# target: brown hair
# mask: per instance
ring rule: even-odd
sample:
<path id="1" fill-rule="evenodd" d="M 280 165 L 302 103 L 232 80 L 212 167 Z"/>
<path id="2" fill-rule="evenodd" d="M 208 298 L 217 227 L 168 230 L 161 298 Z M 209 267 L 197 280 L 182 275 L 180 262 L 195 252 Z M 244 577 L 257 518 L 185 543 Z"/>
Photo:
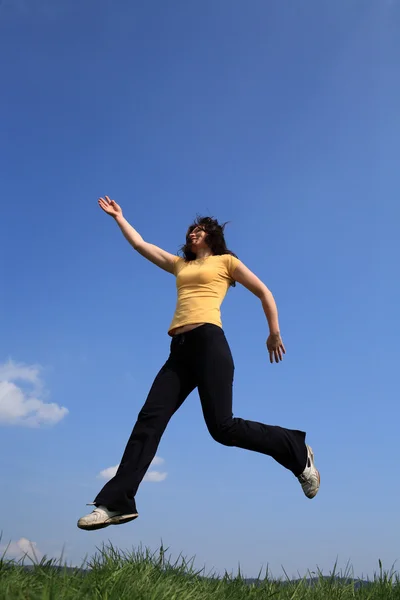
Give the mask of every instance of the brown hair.
<path id="1" fill-rule="evenodd" d="M 186 263 L 196 259 L 196 254 L 191 251 L 191 245 L 189 236 L 194 229 L 198 227 L 202 229 L 206 232 L 205 242 L 209 247 L 213 255 L 221 255 L 228 254 L 237 257 L 233 252 L 228 249 L 226 243 L 224 235 L 224 230 L 227 223 L 220 224 L 217 220 L 211 217 L 207 217 L 197 216 L 194 222 L 190 225 L 186 234 L 186 243 L 180 248 Z M 232 286 L 234 286 L 236 282 L 232 281 Z"/>

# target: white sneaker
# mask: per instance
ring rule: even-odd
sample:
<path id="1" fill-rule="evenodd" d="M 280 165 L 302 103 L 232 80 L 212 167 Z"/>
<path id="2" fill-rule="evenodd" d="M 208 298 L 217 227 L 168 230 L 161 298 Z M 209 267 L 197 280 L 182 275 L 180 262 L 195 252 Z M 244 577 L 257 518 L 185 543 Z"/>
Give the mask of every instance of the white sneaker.
<path id="1" fill-rule="evenodd" d="M 307 445 L 307 463 L 306 467 L 303 472 L 298 478 L 301 485 L 304 493 L 307 497 L 311 499 L 315 497 L 318 492 L 320 485 L 320 473 L 316 468 L 314 464 L 314 455 L 311 447 Z"/>
<path id="2" fill-rule="evenodd" d="M 98 506 L 91 513 L 79 519 L 77 525 L 80 529 L 89 530 L 95 530 L 104 528 L 110 525 L 117 525 L 129 522 L 138 517 L 138 513 L 127 514 L 123 514 L 117 511 L 110 511 L 104 506 Z"/>

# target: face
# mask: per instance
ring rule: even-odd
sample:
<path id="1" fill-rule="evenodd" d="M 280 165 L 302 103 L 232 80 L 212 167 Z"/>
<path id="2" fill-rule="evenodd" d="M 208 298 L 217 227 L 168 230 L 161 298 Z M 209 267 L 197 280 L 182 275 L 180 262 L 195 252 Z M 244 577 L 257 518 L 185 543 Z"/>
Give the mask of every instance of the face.
<path id="1" fill-rule="evenodd" d="M 204 249 L 208 247 L 205 241 L 207 235 L 204 229 L 198 226 L 193 229 L 187 234 L 187 239 L 191 246 L 191 251 L 195 253 L 200 249 Z"/>

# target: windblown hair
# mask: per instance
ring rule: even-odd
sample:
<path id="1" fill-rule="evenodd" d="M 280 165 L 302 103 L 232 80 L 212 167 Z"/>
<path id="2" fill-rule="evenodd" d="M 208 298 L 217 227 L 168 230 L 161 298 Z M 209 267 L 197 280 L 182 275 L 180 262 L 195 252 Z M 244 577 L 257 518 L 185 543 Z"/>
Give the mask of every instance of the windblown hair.
<path id="1" fill-rule="evenodd" d="M 233 252 L 228 249 L 226 243 L 224 235 L 224 230 L 227 223 L 220 224 L 217 220 L 211 217 L 207 217 L 197 216 L 194 222 L 190 225 L 186 234 L 186 243 L 181 247 L 181 251 L 186 262 L 192 261 L 196 259 L 196 254 L 191 251 L 191 247 L 189 235 L 198 226 L 206 232 L 205 242 L 210 248 L 213 255 L 220 255 L 229 254 L 238 257 Z M 235 286 L 235 282 L 233 280 L 231 286 Z"/>

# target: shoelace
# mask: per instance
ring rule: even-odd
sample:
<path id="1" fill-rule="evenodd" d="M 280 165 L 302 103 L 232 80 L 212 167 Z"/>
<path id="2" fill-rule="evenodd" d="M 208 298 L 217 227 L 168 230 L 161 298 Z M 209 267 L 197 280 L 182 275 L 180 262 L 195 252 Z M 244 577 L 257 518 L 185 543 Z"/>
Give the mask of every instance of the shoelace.
<path id="1" fill-rule="evenodd" d="M 311 472 L 308 477 L 303 475 L 299 475 L 298 479 L 303 487 L 304 483 L 305 484 L 313 485 L 314 481 L 313 482 L 314 479 L 318 481 L 318 479 L 317 475 L 313 472 Z"/>
<path id="2" fill-rule="evenodd" d="M 302 485 L 310 483 L 310 480 L 306 477 L 304 475 L 300 475 L 298 478 L 301 484 Z"/>

